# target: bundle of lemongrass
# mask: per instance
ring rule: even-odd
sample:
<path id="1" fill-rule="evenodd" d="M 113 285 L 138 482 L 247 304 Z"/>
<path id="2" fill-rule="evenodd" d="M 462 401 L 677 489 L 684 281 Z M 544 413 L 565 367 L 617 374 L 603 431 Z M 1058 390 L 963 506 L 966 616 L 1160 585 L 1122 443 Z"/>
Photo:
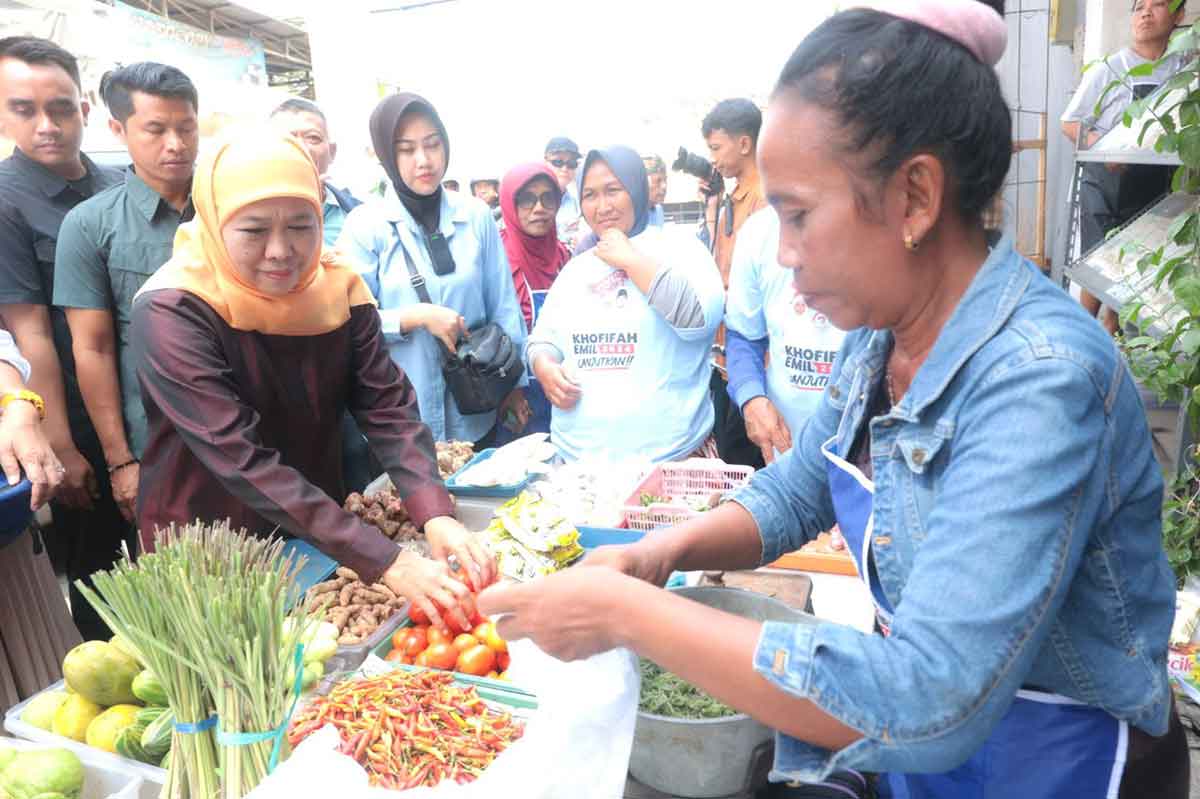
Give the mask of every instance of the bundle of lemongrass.
<path id="1" fill-rule="evenodd" d="M 295 651 L 311 613 L 294 578 L 303 564 L 282 555 L 282 540 L 262 540 L 231 529 L 227 523 L 196 524 L 156 531 L 156 550 L 133 561 L 127 552 L 111 571 L 94 574 L 95 592 L 78 582 L 80 590 L 114 632 L 127 639 L 162 681 L 177 722 L 163 799 L 236 799 L 250 792 L 267 775 L 281 738 L 262 734 L 285 727 L 293 704 L 297 669 Z"/>

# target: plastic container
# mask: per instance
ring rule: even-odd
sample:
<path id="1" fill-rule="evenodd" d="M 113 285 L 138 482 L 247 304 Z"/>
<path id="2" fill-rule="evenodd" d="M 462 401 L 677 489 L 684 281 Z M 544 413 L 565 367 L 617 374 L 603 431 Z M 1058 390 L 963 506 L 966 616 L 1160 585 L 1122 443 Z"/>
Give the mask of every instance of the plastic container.
<path id="1" fill-rule="evenodd" d="M 0 548 L 11 543 L 24 533 L 33 515 L 30 505 L 32 490 L 32 483 L 25 478 L 13 486 L 4 485 L 0 493 Z"/>
<path id="2" fill-rule="evenodd" d="M 108 754 L 88 747 L 83 747 L 85 751 L 77 751 L 72 748 L 79 757 L 84 769 L 84 785 L 79 799 L 157 799 L 162 785 L 147 781 L 121 764 L 114 764 L 100 756 Z M 20 751 L 33 751 L 56 748 L 70 748 L 57 744 L 47 744 L 13 738 L 0 738 L 0 749 L 8 748 Z"/>
<path id="3" fill-rule="evenodd" d="M 366 640 L 354 645 L 343 645 L 338 647 L 335 653 L 325 664 L 326 677 L 341 677 L 357 670 L 369 654 L 377 649 L 383 642 L 387 642 L 398 628 L 407 622 L 409 603 L 405 602 L 401 607 L 395 610 Z"/>
<path id="4" fill-rule="evenodd" d="M 468 470 L 492 457 L 496 452 L 496 448 L 490 448 L 481 451 L 456 472 L 445 480 L 446 489 L 458 496 L 473 497 L 511 498 L 520 493 L 530 482 L 531 476 L 527 473 L 524 479 L 516 483 L 496 486 L 481 486 L 465 485 L 458 482 L 458 478 Z"/>
<path id="5" fill-rule="evenodd" d="M 616 528 L 577 527 L 579 534 L 579 544 L 586 550 L 590 550 L 600 546 L 611 545 L 621 545 L 635 543 L 644 537 L 646 531 Z"/>
<path id="6" fill-rule="evenodd" d="M 301 590 L 301 594 L 305 593 L 315 585 L 328 579 L 333 573 L 337 567 L 337 562 L 318 550 L 310 544 L 300 539 L 290 539 L 285 541 L 283 551 L 284 557 L 292 556 L 295 560 L 303 556 L 306 560 L 305 566 L 296 575 L 295 579 Z"/>
<path id="7" fill-rule="evenodd" d="M 659 464 L 638 486 L 627 501 L 625 507 L 625 525 L 632 529 L 646 531 L 676 524 L 695 517 L 701 513 L 685 504 L 686 499 L 707 499 L 746 484 L 754 472 L 752 467 L 732 465 L 716 459 L 691 459 L 683 462 Z M 641 500 L 643 493 L 670 499 L 670 501 L 643 506 Z"/>
<path id="8" fill-rule="evenodd" d="M 33 726 L 21 721 L 20 716 L 34 696 L 8 709 L 5 715 L 4 729 L 14 736 L 43 746 L 64 748 L 75 752 L 84 762 L 86 766 L 91 763 L 106 770 L 142 780 L 148 787 L 139 787 L 140 799 L 157 799 L 160 788 L 166 782 L 166 771 L 159 767 L 127 759 L 118 755 L 94 748 L 82 743 Z M 65 690 L 64 680 L 60 680 L 39 693 Z M 85 789 L 84 799 L 89 796 Z M 135 792 L 133 796 L 138 797 L 139 793 Z M 128 799 L 123 794 L 121 799 Z M 101 797 L 105 794 L 95 794 Z"/>

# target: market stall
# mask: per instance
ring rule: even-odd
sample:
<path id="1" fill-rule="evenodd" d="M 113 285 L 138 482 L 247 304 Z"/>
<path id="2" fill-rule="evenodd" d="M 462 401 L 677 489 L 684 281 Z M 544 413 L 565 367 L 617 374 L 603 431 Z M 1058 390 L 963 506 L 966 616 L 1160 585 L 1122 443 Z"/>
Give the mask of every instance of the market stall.
<path id="1" fill-rule="evenodd" d="M 627 796 L 743 796 L 765 781 L 773 744 L 769 731 L 647 662 L 641 663 L 641 700 L 637 701 L 638 667 L 627 653 L 581 664 L 557 662 L 526 641 L 510 648 L 487 618 L 475 617 L 470 629 L 441 630 L 382 583 L 369 584 L 301 540 L 261 542 L 220 525 L 197 525 L 161 533 L 157 552 L 100 575 L 90 599 L 118 634 L 109 642 L 88 642 L 72 651 L 63 663 L 64 680 L 6 712 L 8 733 L 126 776 L 142 798 L 263 795 L 312 777 L 312 766 L 279 767 L 293 748 L 305 747 L 307 763 L 349 755 L 363 784 L 391 789 L 475 782 L 497 762 L 506 773 L 537 757 L 568 757 L 546 751 L 555 739 L 577 738 L 589 729 L 619 730 L 624 711 L 628 754 L 618 744 L 613 769 Z M 560 463 L 544 436 L 531 436 L 480 454 L 461 443 L 439 444 L 439 468 L 455 498 L 457 518 L 486 537 L 505 578 L 523 581 L 570 566 L 595 546 L 626 543 L 713 508 L 723 493 L 749 480 L 752 470 L 704 460 L 670 464 Z M 670 584 L 693 599 L 758 619 L 808 620 L 807 609 L 869 630 L 872 614 L 864 589 L 826 540 L 757 573 L 674 575 Z M 385 475 L 345 502 L 348 509 L 406 548 L 428 554 L 428 547 Z M 600 694 L 578 699 L 580 680 L 591 686 L 608 680 L 627 701 Z M 718 763 L 680 740 L 734 752 Z M 539 733 L 505 760 L 500 756 L 524 735 L 528 724 Z M 797 565 L 825 570 L 801 575 Z M 515 776 L 489 777 L 501 786 Z"/>

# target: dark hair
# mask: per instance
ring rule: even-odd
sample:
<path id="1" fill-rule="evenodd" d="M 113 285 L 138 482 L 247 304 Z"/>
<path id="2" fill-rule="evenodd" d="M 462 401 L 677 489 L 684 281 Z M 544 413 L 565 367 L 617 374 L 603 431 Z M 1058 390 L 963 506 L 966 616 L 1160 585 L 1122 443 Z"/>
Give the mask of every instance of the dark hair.
<path id="1" fill-rule="evenodd" d="M 66 72 L 78 88 L 82 91 L 79 67 L 76 58 L 69 52 L 50 40 L 29 36 L 0 37 L 0 59 L 13 58 L 28 64 L 58 66 Z"/>
<path id="2" fill-rule="evenodd" d="M 995 70 L 978 60 L 962 45 L 930 28 L 874 10 L 850 10 L 830 17 L 807 36 L 786 63 L 775 89 L 776 96 L 788 90 L 836 115 L 847 134 L 837 145 L 848 155 L 864 154 L 873 161 L 867 170 L 879 182 L 893 174 L 905 160 L 918 153 L 931 153 L 941 161 L 947 174 L 949 202 L 955 202 L 965 221 L 976 221 L 1000 189 L 1011 162 L 1012 122 Z"/>
<path id="3" fill-rule="evenodd" d="M 154 62 L 140 62 L 117 68 L 105 73 L 101 78 L 99 92 L 113 118 L 123 125 L 134 112 L 132 93 L 139 92 L 156 96 L 189 101 L 195 111 L 199 111 L 197 89 L 188 76 L 176 67 Z"/>
<path id="4" fill-rule="evenodd" d="M 311 113 L 317 115 L 327 126 L 327 118 L 321 109 L 313 102 L 305 98 L 299 97 L 291 97 L 284 101 L 271 112 L 270 116 L 273 117 L 285 113 Z"/>
<path id="5" fill-rule="evenodd" d="M 1178 6 L 1172 12 L 1172 14 L 1177 14 L 1186 9 L 1187 0 L 1178 0 Z M 1131 13 L 1136 10 L 1136 6 L 1140 0 L 1132 0 L 1131 5 Z"/>
<path id="6" fill-rule="evenodd" d="M 761 111 L 751 100 L 741 98 L 722 100 L 702 120 L 702 135 L 706 138 L 716 130 L 723 130 L 731 136 L 748 135 L 756 145 L 763 118 Z"/>
<path id="7" fill-rule="evenodd" d="M 481 179 L 475 179 L 470 181 L 469 186 L 471 192 L 473 193 L 477 185 L 484 184 L 493 184 L 497 190 L 499 190 L 500 180 L 493 178 L 483 178 Z"/>

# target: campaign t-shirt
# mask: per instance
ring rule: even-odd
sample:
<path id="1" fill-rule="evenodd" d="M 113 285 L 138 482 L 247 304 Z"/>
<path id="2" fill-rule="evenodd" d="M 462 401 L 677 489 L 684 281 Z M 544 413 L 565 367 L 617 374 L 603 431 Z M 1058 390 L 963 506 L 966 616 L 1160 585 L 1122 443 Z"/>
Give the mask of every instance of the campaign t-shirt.
<path id="1" fill-rule="evenodd" d="M 705 248 L 690 235 L 678 235 L 656 228 L 650 228 L 632 239 L 633 245 L 661 263 L 685 274 L 704 310 L 704 326 L 681 330 L 668 323 L 624 272 L 611 268 L 590 250 L 570 260 L 549 292 L 530 338 L 530 346 L 549 342 L 562 353 L 564 371 L 581 389 L 581 398 L 571 410 L 552 410 L 551 439 L 566 458 L 644 459 L 657 462 L 687 456 L 702 444 L 713 428 L 713 411 L 708 392 L 711 346 L 722 317 L 723 292 L 715 264 Z"/>
<path id="2" fill-rule="evenodd" d="M 725 320 L 728 328 L 751 340 L 767 338 L 769 359 L 766 370 L 766 396 L 782 415 L 794 437 L 807 417 L 815 411 L 828 384 L 832 366 L 845 334 L 831 323 L 825 315 L 808 306 L 795 290 L 792 270 L 778 265 L 779 221 L 777 213 L 769 207 L 754 213 L 741 228 L 733 256 Z"/>

